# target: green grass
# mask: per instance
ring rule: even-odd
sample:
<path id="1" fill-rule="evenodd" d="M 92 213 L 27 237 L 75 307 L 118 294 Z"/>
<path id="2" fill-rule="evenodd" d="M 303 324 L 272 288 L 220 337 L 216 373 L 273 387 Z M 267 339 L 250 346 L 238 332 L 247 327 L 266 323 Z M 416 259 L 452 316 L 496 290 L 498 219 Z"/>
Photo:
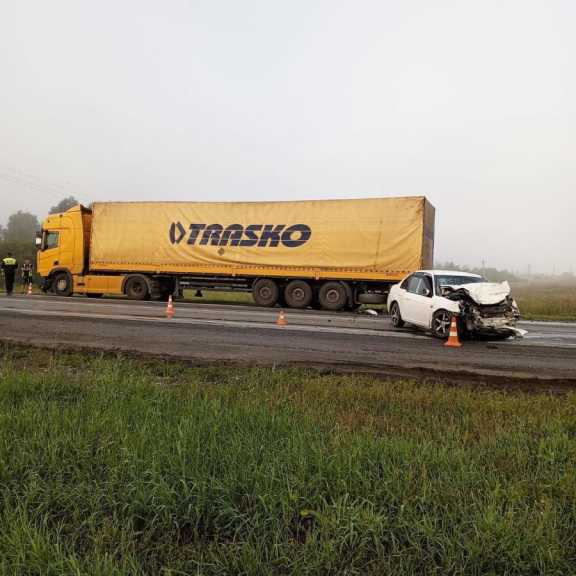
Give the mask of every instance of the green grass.
<path id="1" fill-rule="evenodd" d="M 177 363 L 146 362 L 112 357 L 53 353 L 1 345 L 0 380 L 0 573 L 12 575 L 349 574 L 530 574 L 563 575 L 576 573 L 576 396 L 521 395 L 349 376 L 336 376 L 298 370 L 193 368 Z"/>
<path id="2" fill-rule="evenodd" d="M 537 284 L 513 286 L 513 294 L 517 301 L 522 314 L 523 318 L 530 320 L 546 320 L 569 321 L 576 321 L 576 284 Z"/>
<path id="3" fill-rule="evenodd" d="M 184 298 L 192 302 L 203 303 L 246 305 L 255 305 L 251 292 L 239 292 L 213 291 L 203 290 L 201 298 L 196 296 L 196 290 L 184 290 Z"/>

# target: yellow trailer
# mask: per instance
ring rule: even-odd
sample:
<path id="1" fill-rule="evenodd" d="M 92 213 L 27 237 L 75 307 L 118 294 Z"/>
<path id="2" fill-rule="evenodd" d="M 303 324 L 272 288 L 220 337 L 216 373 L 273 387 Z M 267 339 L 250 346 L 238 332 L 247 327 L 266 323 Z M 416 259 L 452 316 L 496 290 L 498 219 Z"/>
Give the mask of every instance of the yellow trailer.
<path id="1" fill-rule="evenodd" d="M 230 289 L 251 291 L 258 305 L 273 306 L 278 303 L 299 309 L 315 305 L 335 311 L 362 303 L 382 303 L 390 285 L 414 270 L 432 267 L 434 240 L 434 207 L 423 197 L 283 202 L 225 203 L 174 202 L 96 203 L 89 208 L 77 206 L 62 214 L 51 215 L 43 223 L 42 236 L 39 240 L 38 271 L 44 279 L 44 288 L 62 296 L 78 293 L 94 296 L 105 294 L 123 294 L 133 299 L 164 298 L 185 288 Z"/>

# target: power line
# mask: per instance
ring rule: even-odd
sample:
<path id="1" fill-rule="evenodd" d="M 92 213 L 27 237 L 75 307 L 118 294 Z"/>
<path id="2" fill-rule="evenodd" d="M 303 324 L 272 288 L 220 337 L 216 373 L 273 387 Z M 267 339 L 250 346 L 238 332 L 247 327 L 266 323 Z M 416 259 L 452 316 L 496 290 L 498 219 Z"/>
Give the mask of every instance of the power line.
<path id="1" fill-rule="evenodd" d="M 36 192 L 47 193 L 51 195 L 56 195 L 57 191 L 52 189 L 49 189 L 45 186 L 21 179 L 5 174 L 0 173 L 0 179 L 6 182 L 11 185 L 16 185 L 20 187 L 24 187 Z M 59 193 L 61 194 L 64 192 L 60 189 Z"/>
<path id="2" fill-rule="evenodd" d="M 45 192 L 49 190 L 54 194 L 70 194 L 70 184 L 58 184 L 45 181 L 40 179 L 33 175 L 26 172 L 9 167 L 0 165 L 0 178 L 11 181 L 12 183 L 23 184 L 33 188 L 37 191 L 41 192 Z"/>

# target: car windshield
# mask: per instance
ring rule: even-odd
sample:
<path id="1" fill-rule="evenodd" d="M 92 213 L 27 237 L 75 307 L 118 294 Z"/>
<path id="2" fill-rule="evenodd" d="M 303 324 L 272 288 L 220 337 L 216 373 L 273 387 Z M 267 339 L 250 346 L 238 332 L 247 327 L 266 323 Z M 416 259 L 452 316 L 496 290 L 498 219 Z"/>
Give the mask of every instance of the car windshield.
<path id="1" fill-rule="evenodd" d="M 478 276 L 472 276 L 450 275 L 436 275 L 435 279 L 436 285 L 436 292 L 441 295 L 441 287 L 446 286 L 458 286 L 466 284 L 486 282 L 485 278 Z"/>

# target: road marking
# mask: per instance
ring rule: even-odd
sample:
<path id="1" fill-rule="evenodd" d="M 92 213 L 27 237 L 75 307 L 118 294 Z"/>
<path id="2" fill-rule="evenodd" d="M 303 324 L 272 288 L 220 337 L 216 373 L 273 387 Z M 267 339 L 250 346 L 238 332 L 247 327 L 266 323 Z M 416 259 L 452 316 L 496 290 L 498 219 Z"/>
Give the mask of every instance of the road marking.
<path id="1" fill-rule="evenodd" d="M 298 325 L 317 325 L 316 322 L 326 322 L 348 326 L 363 325 L 363 329 L 372 330 L 365 325 L 380 321 L 381 329 L 395 332 L 389 324 L 385 325 L 382 318 L 344 315 L 333 316 L 328 314 L 322 315 L 298 312 L 294 313 L 291 311 L 290 315 Z M 85 310 L 93 310 L 96 315 L 99 308 L 118 309 L 126 305 L 123 301 L 113 304 L 106 304 L 83 301 L 82 305 L 73 301 L 68 304 L 61 301 L 46 299 L 31 301 L 22 298 L 18 300 L 18 304 L 23 304 L 28 307 L 6 306 L 12 310 L 45 310 L 41 307 L 46 303 L 54 305 L 63 313 L 68 313 L 70 310 L 62 309 L 78 304 L 78 309 L 85 306 Z M 206 305 L 200 309 L 194 304 L 187 306 L 177 306 L 176 310 L 184 314 L 179 318 L 193 318 L 204 319 L 206 315 L 225 315 L 230 313 L 230 306 Z M 276 321 L 277 314 L 273 311 L 258 309 L 246 309 L 246 307 L 237 307 L 232 314 L 238 318 L 234 322 L 242 322 L 242 316 L 249 317 L 259 316 L 261 322 L 268 318 L 271 324 Z M 165 307 L 165 303 L 154 303 L 150 302 L 143 304 L 131 304 L 127 306 L 131 312 L 125 311 L 124 316 L 131 316 L 135 312 L 146 314 L 155 313 L 160 309 L 160 315 Z M 81 314 L 86 313 L 79 310 L 77 313 Z M 115 313 L 114 318 L 120 315 Z M 252 323 L 248 318 L 247 322 Z M 5 301 L 5 306 L 9 303 Z"/>
<path id="2" fill-rule="evenodd" d="M 81 297 L 69 298 L 60 298 L 52 296 L 35 295 L 31 296 L 14 294 L 10 300 L 20 303 L 39 305 L 46 303 L 50 305 L 63 306 L 76 305 L 80 306 L 106 308 L 115 308 L 127 306 L 134 310 L 148 311 L 153 309 L 166 307 L 166 301 L 138 301 L 122 299 L 109 299 L 97 301 Z M 256 306 L 228 304 L 208 304 L 200 302 L 182 301 L 176 301 L 175 305 L 185 311 L 192 311 L 200 313 L 209 312 L 215 310 L 223 312 L 232 310 L 241 314 L 255 314 L 266 317 L 274 312 L 270 309 L 265 309 Z M 388 320 L 388 315 L 380 315 L 376 317 L 360 314 L 353 314 L 342 311 L 335 314 L 326 311 L 321 314 L 317 311 L 289 309 L 290 316 L 312 320 L 322 320 L 349 321 L 353 323 L 364 321 Z M 576 336 L 576 321 L 552 321 L 522 320 L 518 323 L 518 327 L 548 327 L 571 328 L 575 331 L 570 334 Z"/>
<path id="3" fill-rule="evenodd" d="M 521 320 L 518 324 L 524 325 L 528 325 L 532 326 L 534 325 L 541 326 L 566 327 L 570 327 L 576 329 L 576 321 L 553 321 Z"/>
<path id="4" fill-rule="evenodd" d="M 119 321 L 163 323 L 167 324 L 202 325 L 228 326 L 258 329 L 266 329 L 278 331 L 292 331 L 374 336 L 383 337 L 421 339 L 430 340 L 426 335 L 401 332 L 380 331 L 364 329 L 355 329 L 335 327 L 327 327 L 303 325 L 294 325 L 278 326 L 273 323 L 251 322 L 227 320 L 212 320 L 201 318 L 175 318 L 169 319 L 157 317 L 146 317 L 140 316 L 89 314 L 77 312 L 53 311 L 43 311 L 5 307 L 0 307 L 0 311 L 6 311 L 30 316 L 63 317 Z"/>
<path id="5" fill-rule="evenodd" d="M 14 302 L 34 305 L 37 307 L 43 304 L 55 305 L 60 307 L 81 306 L 99 308 L 116 308 L 126 306 L 133 310 L 149 311 L 157 308 L 164 309 L 167 303 L 154 301 L 142 302 L 127 300 L 117 300 L 110 303 L 97 302 L 93 300 L 87 300 L 79 298 L 69 299 L 55 299 L 48 297 L 37 296 L 32 299 L 28 297 L 11 297 Z M 187 312 L 210 313 L 215 310 L 221 312 L 232 312 L 248 315 L 259 315 L 265 317 L 276 314 L 274 310 L 250 306 L 237 306 L 226 304 L 205 304 L 193 302 L 181 302 L 175 301 L 175 307 Z M 303 318 L 310 320 L 327 320 L 348 321 L 352 323 L 359 321 L 372 321 L 385 318 L 385 316 L 374 317 L 366 315 L 353 315 L 341 312 L 335 316 L 329 312 L 320 314 L 309 311 L 296 310 L 290 309 L 289 313 L 294 317 Z"/>
<path id="6" fill-rule="evenodd" d="M 156 317 L 119 314 L 114 315 L 68 311 L 51 311 L 35 308 L 20 308 L 9 306 L 0 306 L 0 310 L 10 312 L 32 316 L 59 317 L 136 322 L 148 322 L 201 325 L 225 326 L 258 329 L 278 330 L 315 333 L 324 333 L 398 338 L 433 341 L 426 333 L 404 332 L 393 331 L 385 328 L 381 329 L 353 328 L 334 326 L 321 326 L 302 324 L 291 324 L 281 327 L 274 324 L 274 320 L 264 322 L 212 319 L 193 317 L 167 319 L 163 317 Z M 576 339 L 576 334 L 530 334 L 523 338 L 498 341 L 498 344 L 521 346 L 538 346 L 554 348 L 576 348 L 576 344 L 564 341 Z M 145 306 L 138 306 L 142 311 L 151 312 L 152 308 Z M 94 304 L 98 306 L 117 307 L 117 304 Z M 60 302 L 49 302 L 53 304 L 63 304 Z M 302 313 L 299 317 L 308 317 Z"/>

